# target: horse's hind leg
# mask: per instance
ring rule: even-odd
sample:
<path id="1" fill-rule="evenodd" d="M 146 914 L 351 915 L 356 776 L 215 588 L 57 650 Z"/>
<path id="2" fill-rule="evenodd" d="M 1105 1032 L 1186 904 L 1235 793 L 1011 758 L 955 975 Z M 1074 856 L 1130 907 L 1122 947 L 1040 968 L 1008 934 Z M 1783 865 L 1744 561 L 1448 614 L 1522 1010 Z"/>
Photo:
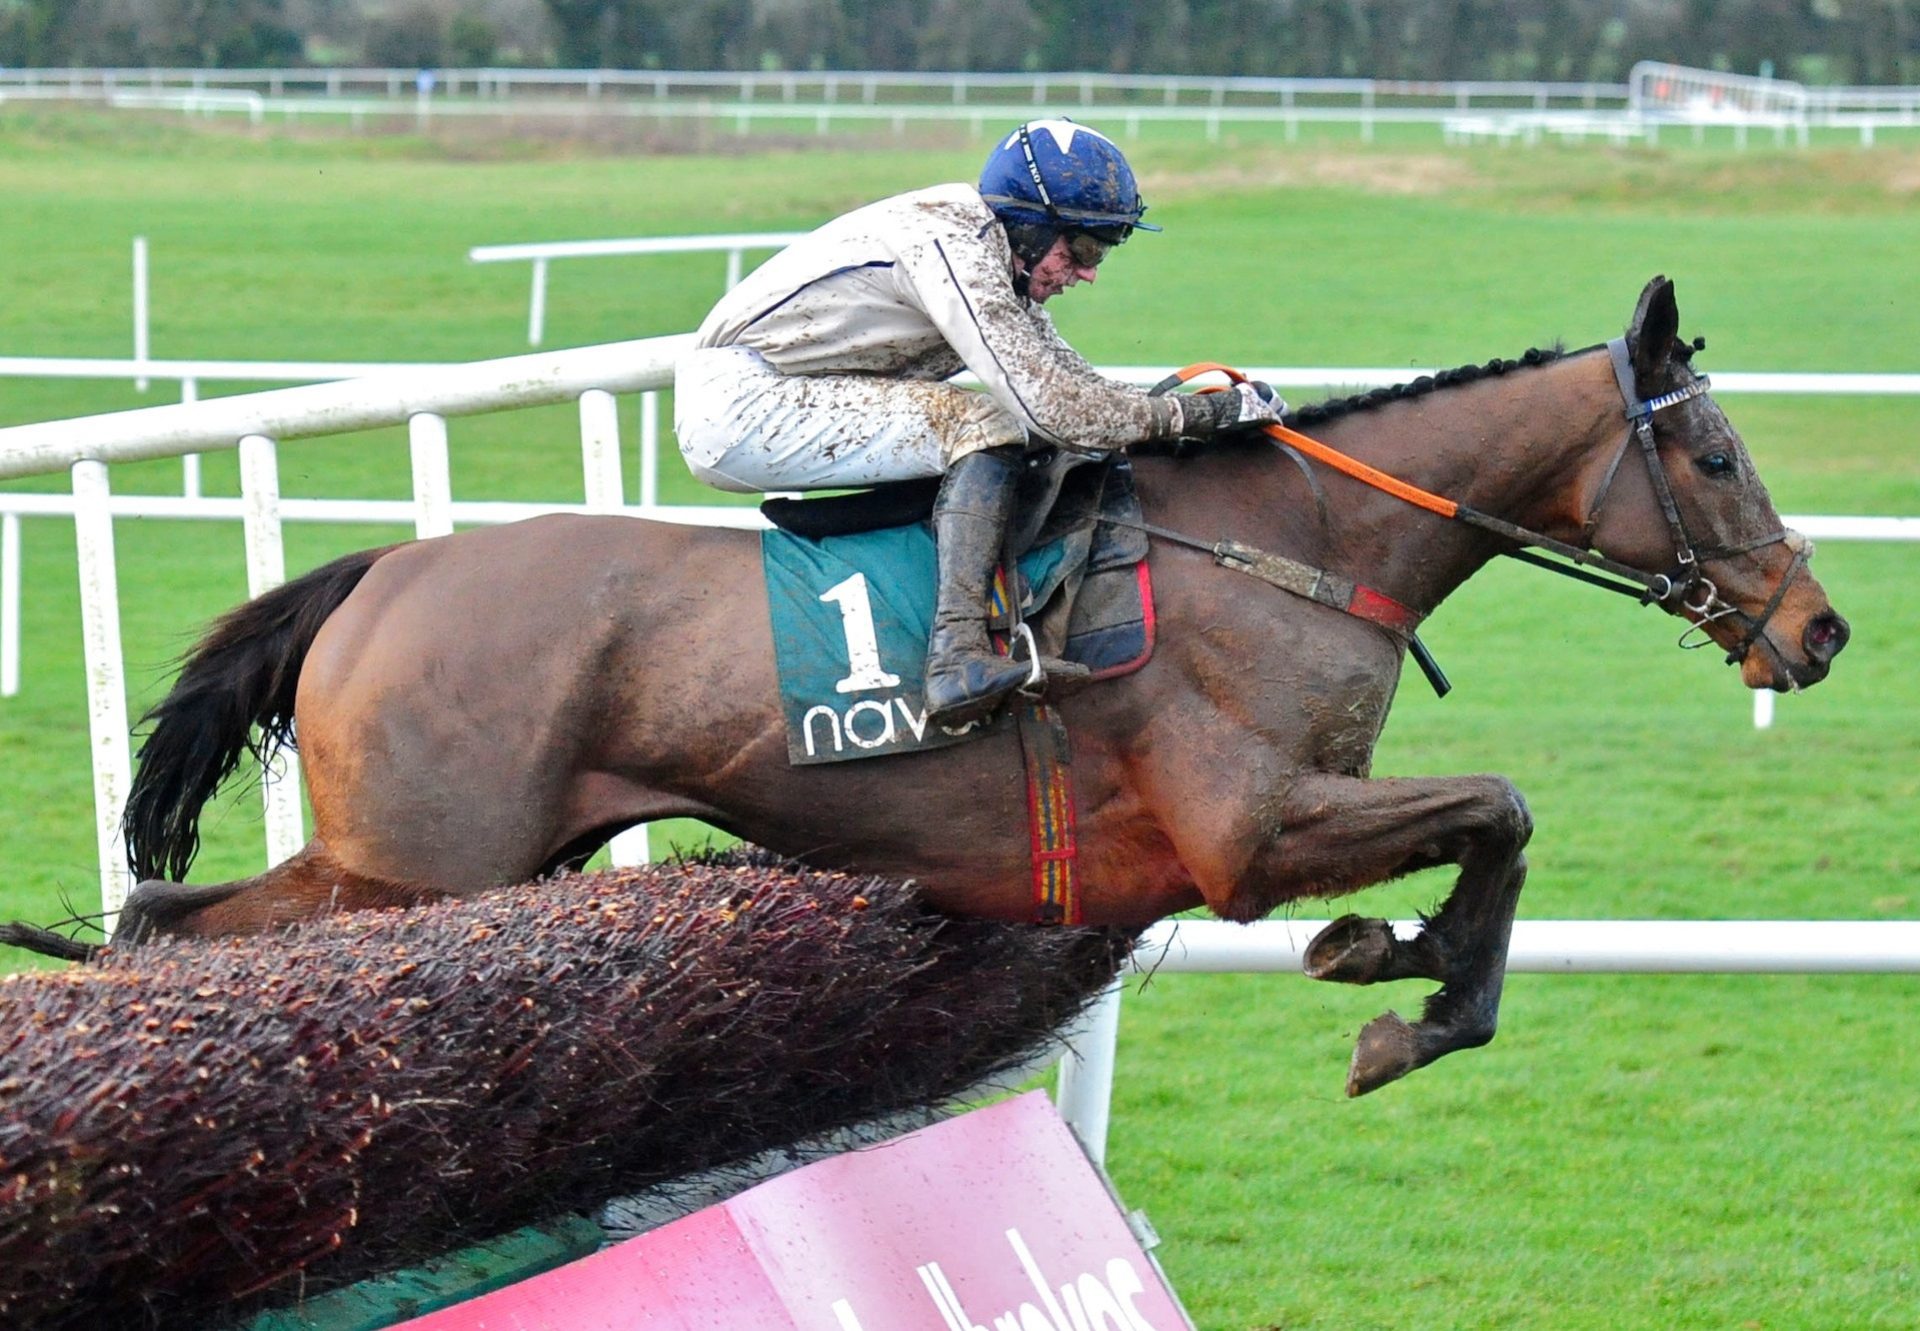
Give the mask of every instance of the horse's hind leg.
<path id="1" fill-rule="evenodd" d="M 112 939 L 115 946 L 138 945 L 157 937 L 183 931 L 176 927 L 180 921 L 245 889 L 252 879 L 213 885 L 193 885 L 146 879 L 134 887 L 122 906 Z"/>
<path id="2" fill-rule="evenodd" d="M 1232 913 L 1244 917 L 1301 895 L 1333 897 L 1435 865 L 1458 862 L 1461 871 L 1451 894 L 1414 939 L 1399 940 L 1385 921 L 1347 916 L 1328 926 L 1309 947 L 1304 966 L 1311 977 L 1352 983 L 1423 977 L 1440 982 L 1415 1023 L 1389 1011 L 1362 1029 L 1346 1085 L 1349 1095 L 1362 1095 L 1452 1051 L 1486 1044 L 1495 1033 L 1512 921 L 1526 873 L 1522 852 L 1532 824 L 1518 791 L 1498 777 L 1364 779 L 1315 773 L 1294 783 L 1281 809 L 1281 828 L 1235 892 Z"/>
<path id="3" fill-rule="evenodd" d="M 439 892 L 375 879 L 345 870 L 316 839 L 287 860 L 256 877 L 211 885 L 190 885 L 151 880 L 140 883 L 128 896 L 112 939 L 115 945 L 140 944 L 165 935 L 203 937 L 255 934 L 341 910 L 410 905 L 440 896 Z"/>

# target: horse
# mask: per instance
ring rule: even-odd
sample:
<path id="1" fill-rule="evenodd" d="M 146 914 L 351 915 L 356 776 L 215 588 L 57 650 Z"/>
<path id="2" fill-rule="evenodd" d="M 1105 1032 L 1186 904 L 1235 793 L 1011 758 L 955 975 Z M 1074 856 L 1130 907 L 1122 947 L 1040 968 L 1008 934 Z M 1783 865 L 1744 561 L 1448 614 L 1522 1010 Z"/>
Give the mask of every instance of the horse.
<path id="1" fill-rule="evenodd" d="M 1671 281 L 1656 277 L 1643 291 L 1623 339 L 1471 367 L 1297 413 L 1344 467 L 1313 467 L 1259 437 L 1186 456 L 1134 457 L 1138 498 L 1162 541 L 1153 558 L 1159 645 L 1146 667 L 1057 702 L 1072 745 L 1083 922 L 1138 925 L 1195 907 L 1247 922 L 1303 898 L 1336 898 L 1430 866 L 1459 866 L 1448 897 L 1409 940 L 1375 917 L 1341 916 L 1311 942 L 1304 968 L 1315 979 L 1358 984 L 1417 977 L 1437 983 L 1415 1022 L 1388 1011 L 1360 1032 L 1346 1086 L 1356 1096 L 1493 1036 L 1532 822 L 1522 794 L 1500 775 L 1372 778 L 1370 764 L 1411 640 L 1404 622 L 1250 582 L 1220 551 L 1253 549 L 1345 580 L 1414 623 L 1496 556 L 1530 546 L 1565 554 L 1578 577 L 1606 569 L 1725 649 L 1750 689 L 1799 690 L 1822 680 L 1850 632 L 1806 567 L 1811 545 L 1782 526 L 1743 443 L 1692 364 Z M 557 515 L 348 555 L 219 618 L 155 710 L 124 820 L 137 886 L 111 942 L 266 931 L 331 910 L 403 905 L 525 880 L 578 863 L 623 827 L 689 816 L 809 865 L 914 879 L 934 909 L 969 918 L 1032 919 L 1026 779 L 1012 729 L 930 752 L 814 767 L 789 765 L 755 534 L 607 516 Z M 305 848 L 256 878 L 186 886 L 202 806 L 247 750 L 256 724 L 269 744 L 297 733 L 315 829 Z M 83 945 L 42 931 L 41 949 L 80 956 Z"/>

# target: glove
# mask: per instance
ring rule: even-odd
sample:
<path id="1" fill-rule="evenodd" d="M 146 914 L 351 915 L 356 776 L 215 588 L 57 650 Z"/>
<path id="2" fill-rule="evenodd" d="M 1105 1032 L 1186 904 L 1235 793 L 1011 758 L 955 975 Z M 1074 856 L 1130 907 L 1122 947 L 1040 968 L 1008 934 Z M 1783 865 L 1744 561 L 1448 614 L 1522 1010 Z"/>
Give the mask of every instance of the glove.
<path id="1" fill-rule="evenodd" d="M 1244 392 L 1250 392 L 1253 397 L 1263 404 L 1269 413 L 1268 417 L 1259 423 L 1278 423 L 1289 409 L 1287 402 L 1271 385 L 1258 380 L 1248 380 L 1238 387 Z"/>
<path id="2" fill-rule="evenodd" d="M 1181 439 L 1205 442 L 1220 433 L 1250 430 L 1279 421 L 1287 409 L 1287 404 L 1271 386 L 1257 381 L 1245 381 L 1220 392 L 1188 395 L 1180 399 L 1182 414 Z"/>

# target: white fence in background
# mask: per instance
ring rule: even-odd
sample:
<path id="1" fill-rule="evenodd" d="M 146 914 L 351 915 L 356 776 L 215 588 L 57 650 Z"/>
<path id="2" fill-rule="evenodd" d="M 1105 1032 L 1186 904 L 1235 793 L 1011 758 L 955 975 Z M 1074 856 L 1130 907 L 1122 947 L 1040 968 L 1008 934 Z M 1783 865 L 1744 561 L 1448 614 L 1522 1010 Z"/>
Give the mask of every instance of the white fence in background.
<path id="1" fill-rule="evenodd" d="M 530 93 L 591 101 L 662 101 L 730 95 L 739 102 L 793 105 L 811 101 L 837 108 L 934 101 L 965 107 L 979 95 L 1061 106 L 1188 105 L 1395 104 L 1444 105 L 1464 110 L 1479 106 L 1580 107 L 1623 106 L 1629 93 L 1625 84 L 1600 82 L 1406 81 L 1347 78 L 1286 78 L 1062 72 L 1004 73 L 883 71 L 688 71 L 600 69 L 445 68 L 429 71 L 428 94 L 445 100 L 467 96 L 505 102 Z M 423 71 L 416 68 L 212 69 L 208 68 L 58 68 L 0 70 L 0 92 L 16 89 L 77 98 L 143 90 L 199 92 L 222 88 L 254 90 L 276 98 L 303 91 L 326 98 L 419 96 Z"/>
<path id="2" fill-rule="evenodd" d="M 1201 106 L 1263 105 L 1411 106 L 1453 109 L 1624 110 L 1639 104 L 1661 109 L 1681 101 L 1681 90 L 1744 100 L 1748 109 L 1766 113 L 1797 102 L 1815 115 L 1920 110 L 1920 86 L 1814 86 L 1648 61 L 1635 65 L 1626 83 L 1555 81 L 1413 81 L 1388 79 L 1129 74 L 1076 71 L 1009 73 L 914 71 L 705 71 L 502 68 L 306 68 L 210 69 L 137 67 L 0 69 L 0 93 L 29 91 L 70 98 L 139 92 L 243 90 L 279 97 L 302 92 L 325 97 L 418 97 L 427 73 L 426 95 L 442 99 L 474 97 L 505 101 L 530 93 L 592 101 L 730 97 L 740 102 L 841 106 L 931 102 L 970 106 L 985 94 L 995 105 L 1013 101 L 1094 109 L 1132 105 Z"/>
<path id="3" fill-rule="evenodd" d="M 280 524 L 287 518 L 366 520 L 368 501 L 282 501 L 277 480 L 277 441 L 407 423 L 414 465 L 414 501 L 378 509 L 385 519 L 410 514 L 422 538 L 450 531 L 457 517 L 489 521 L 555 505 L 457 505 L 450 497 L 446 417 L 566 401 L 579 404 L 586 511 L 622 511 L 623 487 L 614 392 L 656 391 L 670 384 L 673 365 L 690 341 L 684 335 L 456 366 L 407 367 L 405 372 L 0 430 L 0 479 L 70 470 L 73 497 L 7 494 L 4 502 L 73 513 L 80 561 L 103 901 L 111 916 L 128 888 L 118 824 L 131 771 L 112 533 L 113 516 L 151 503 L 155 514 L 240 516 L 245 528 L 249 582 L 257 595 L 284 575 Z M 1920 922 L 1521 922 L 1514 927 L 1511 971 L 1920 971 Z M 1136 957 L 1139 970 L 1293 970 L 1318 921 L 1286 920 L 1251 926 L 1172 921 L 1155 927 Z M 1059 1095 L 1063 1112 L 1097 1159 L 1104 1156 L 1119 1014 L 1118 985 L 1072 1038 L 1061 1064 Z M 242 494 L 240 501 L 112 497 L 107 464 L 238 447 Z M 266 783 L 268 862 L 278 862 L 301 844 L 297 773 L 289 769 Z M 631 510 L 657 519 L 759 523 L 754 510 Z M 626 833 L 614 845 L 617 863 L 644 859 L 646 842 Z M 1262 370 L 1282 384 L 1310 380 L 1328 371 Z M 17 530 L 8 539 L 9 568 L 17 569 Z M 151 362 L 147 371 L 168 378 L 167 363 Z M 1337 371 L 1342 378 L 1365 379 L 1378 372 Z M 1154 379 L 1161 366 L 1134 372 Z"/>
<path id="4" fill-rule="evenodd" d="M 106 95 L 105 103 L 113 109 L 176 111 L 190 117 L 210 118 L 220 114 L 242 114 L 254 125 L 265 124 L 268 101 L 258 93 L 226 90 L 170 91 L 116 92 Z"/>
<path id="5" fill-rule="evenodd" d="M 544 334 L 548 265 L 555 258 L 599 257 L 724 251 L 728 255 L 725 287 L 729 290 L 741 281 L 744 253 L 750 250 L 780 250 L 807 233 L 783 232 L 521 243 L 481 246 L 470 249 L 468 259 L 477 263 L 520 261 L 533 263 L 528 340 L 530 346 L 539 346 Z"/>
<path id="6" fill-rule="evenodd" d="M 538 347 L 544 338 L 549 262 L 557 258 L 596 257 L 724 252 L 727 256 L 725 288 L 729 290 L 741 280 L 747 251 L 780 250 L 806 234 L 798 231 L 745 233 L 501 244 L 472 247 L 467 256 L 474 263 L 529 262 L 533 265 L 528 321 L 528 345 Z M 134 361 L 144 363 L 151 357 L 149 247 L 144 235 L 132 240 L 132 296 Z M 377 364 L 309 373 L 303 371 L 278 377 L 290 380 L 314 380 L 351 377 L 381 369 Z M 137 389 L 145 393 L 149 383 L 143 371 L 134 376 Z M 244 372 L 236 376 L 202 375 L 193 378 L 236 377 L 244 379 L 268 377 Z"/>
<path id="7" fill-rule="evenodd" d="M 0 71 L 0 104 L 13 97 L 91 100 L 114 106 L 174 109 L 188 115 L 243 114 L 258 125 L 269 117 L 346 117 L 354 126 L 406 118 L 423 128 L 435 118 L 500 117 L 563 119 L 616 116 L 731 124 L 743 136 L 754 126 L 809 127 L 817 134 L 885 120 L 897 136 L 911 123 L 965 123 L 975 138 L 1043 111 L 1076 110 L 1131 138 L 1146 123 L 1200 124 L 1213 142 L 1226 124 L 1281 124 L 1292 141 L 1305 123 L 1357 125 L 1361 141 L 1371 142 L 1380 123 L 1440 126 L 1448 139 L 1537 142 L 1543 135 L 1658 140 L 1663 124 L 1690 127 L 1698 141 L 1713 127 L 1728 128 L 1735 146 L 1745 147 L 1749 128 L 1769 128 L 1804 145 L 1810 126 L 1853 130 L 1870 147 L 1878 129 L 1920 128 L 1920 89 L 1905 87 L 1801 89 L 1805 96 L 1742 94 L 1715 101 L 1712 89 L 1748 84 L 1795 90 L 1800 84 L 1684 70 L 1705 91 L 1700 99 L 1653 97 L 1644 106 L 1633 99 L 1640 84 L 1444 82 L 1052 73 L 1022 74 L 446 69 L 295 70 L 41 69 Z"/>

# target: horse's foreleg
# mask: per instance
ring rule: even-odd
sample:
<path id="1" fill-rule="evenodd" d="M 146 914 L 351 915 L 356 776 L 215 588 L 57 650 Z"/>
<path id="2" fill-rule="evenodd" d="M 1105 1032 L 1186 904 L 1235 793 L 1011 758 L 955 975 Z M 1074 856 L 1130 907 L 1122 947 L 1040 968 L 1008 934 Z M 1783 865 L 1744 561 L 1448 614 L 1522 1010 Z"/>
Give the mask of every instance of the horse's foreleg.
<path id="1" fill-rule="evenodd" d="M 1361 1095 L 1455 1050 L 1486 1044 L 1495 1033 L 1512 922 L 1525 875 L 1524 848 L 1532 829 L 1525 803 L 1511 784 L 1498 777 L 1365 779 L 1315 774 L 1296 782 L 1281 806 L 1280 828 L 1250 879 L 1261 897 L 1336 896 L 1435 865 L 1458 862 L 1461 871 L 1451 894 L 1414 939 L 1401 940 L 1385 921 L 1346 916 L 1325 928 L 1309 947 L 1304 967 L 1311 977 L 1355 983 L 1425 977 L 1441 982 L 1416 1023 L 1389 1012 L 1363 1028 L 1348 1077 L 1348 1094 Z"/>
<path id="2" fill-rule="evenodd" d="M 1441 987 L 1427 998 L 1420 1021 L 1410 1023 L 1390 1010 L 1362 1028 L 1349 1071 L 1347 1094 L 1356 1096 L 1391 1082 L 1449 1052 L 1490 1043 L 1496 1030 L 1513 917 L 1526 874 L 1525 858 L 1517 852 L 1498 867 L 1465 861 L 1454 891 L 1408 947 L 1439 957 Z M 1367 921 L 1389 931 L 1383 921 Z"/>

